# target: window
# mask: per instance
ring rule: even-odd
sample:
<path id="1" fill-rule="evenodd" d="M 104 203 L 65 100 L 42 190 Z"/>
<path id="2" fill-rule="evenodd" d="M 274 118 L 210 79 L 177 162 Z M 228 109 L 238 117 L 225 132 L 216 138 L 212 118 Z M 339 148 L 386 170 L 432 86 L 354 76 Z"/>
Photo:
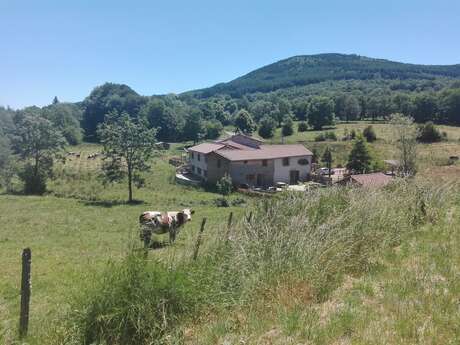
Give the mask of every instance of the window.
<path id="1" fill-rule="evenodd" d="M 206 178 L 207 176 L 207 170 L 203 170 L 203 174 Z"/>
<path id="2" fill-rule="evenodd" d="M 267 160 L 262 160 L 262 166 L 266 167 L 267 165 Z"/>
<path id="3" fill-rule="evenodd" d="M 192 172 L 195 172 L 195 166 L 193 164 L 192 166 L 191 169 L 192 167 Z"/>
<path id="4" fill-rule="evenodd" d="M 308 159 L 304 158 L 298 160 L 298 165 L 308 165 L 309 163 Z"/>
<path id="5" fill-rule="evenodd" d="M 221 168 L 221 161 L 219 158 L 217 161 L 217 168 Z"/>
<path id="6" fill-rule="evenodd" d="M 285 166 L 289 166 L 290 164 L 289 158 L 287 157 L 285 158 L 283 158 L 282 165 Z"/>
<path id="7" fill-rule="evenodd" d="M 255 180 L 255 175 L 253 174 L 250 174 L 246 175 L 246 180 L 249 182 L 251 182 Z"/>
<path id="8" fill-rule="evenodd" d="M 247 164 L 249 162 L 246 160 L 245 159 L 244 164 Z"/>
<path id="9" fill-rule="evenodd" d="M 208 157 L 206 156 L 204 158 L 206 164 L 208 161 Z"/>
<path id="10" fill-rule="evenodd" d="M 200 161 L 201 160 L 201 156 L 198 152 L 197 156 L 197 160 Z"/>
<path id="11" fill-rule="evenodd" d="M 194 159 L 194 152 L 191 152 L 191 158 Z"/>
<path id="12" fill-rule="evenodd" d="M 200 176 L 202 172 L 201 168 L 198 167 L 197 170 L 197 172 Z"/>

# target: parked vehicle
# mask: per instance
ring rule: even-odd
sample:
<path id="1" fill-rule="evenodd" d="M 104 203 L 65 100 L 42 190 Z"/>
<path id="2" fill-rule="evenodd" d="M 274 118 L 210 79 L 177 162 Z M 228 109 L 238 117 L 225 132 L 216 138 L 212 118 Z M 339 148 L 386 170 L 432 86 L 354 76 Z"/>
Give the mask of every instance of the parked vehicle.
<path id="1" fill-rule="evenodd" d="M 318 169 L 318 173 L 321 175 L 333 175 L 335 174 L 334 169 L 330 169 L 326 167 L 325 167 Z"/>

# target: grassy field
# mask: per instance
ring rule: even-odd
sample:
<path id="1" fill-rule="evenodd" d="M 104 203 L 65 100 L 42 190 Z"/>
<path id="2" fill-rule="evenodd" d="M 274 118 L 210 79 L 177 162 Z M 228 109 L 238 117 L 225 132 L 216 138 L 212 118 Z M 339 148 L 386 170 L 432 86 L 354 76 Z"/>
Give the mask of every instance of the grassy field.
<path id="1" fill-rule="evenodd" d="M 80 159 L 72 158 L 62 167 L 57 167 L 57 178 L 49 184 L 50 194 L 42 197 L 11 195 L 0 195 L 0 333 L 15 331 L 18 323 L 21 249 L 30 246 L 32 250 L 32 282 L 33 286 L 31 308 L 30 341 L 41 345 L 44 328 L 65 305 L 66 301 L 72 293 L 80 288 L 85 275 L 88 271 L 97 270 L 106 265 L 109 259 L 116 259 L 124 256 L 132 245 L 141 245 L 138 236 L 138 217 L 144 210 L 175 210 L 190 207 L 196 211 L 193 221 L 185 226 L 174 246 L 152 251 L 152 256 L 189 255 L 193 253 L 184 251 L 195 240 L 202 217 L 207 217 L 206 233 L 218 230 L 230 212 L 235 212 L 235 220 L 244 213 L 244 207 L 217 208 L 213 202 L 219 195 L 195 188 L 177 185 L 173 182 L 174 168 L 167 163 L 168 157 L 181 151 L 173 150 L 159 157 L 147 179 L 147 187 L 134 191 L 134 198 L 143 202 L 132 205 L 126 204 L 127 188 L 124 184 L 103 187 L 94 174 L 100 162 L 96 160 L 87 160 L 86 156 L 99 150 L 99 146 L 86 144 L 71 150 L 83 153 Z M 230 200 L 243 197 L 234 195 Z M 161 240 L 168 240 L 166 235 Z"/>
<path id="2" fill-rule="evenodd" d="M 91 276 L 104 269 L 110 260 L 120 261 L 133 245 L 139 246 L 138 233 L 138 215 L 145 210 L 175 210 L 191 206 L 196 212 L 193 221 L 184 228 L 174 245 L 150 252 L 149 256 L 167 262 L 189 260 L 201 219 L 207 216 L 203 253 L 207 250 L 208 240 L 225 231 L 225 224 L 229 213 L 234 211 L 236 221 L 252 208 L 254 201 L 235 194 L 230 199 L 245 198 L 246 204 L 220 209 L 213 204 L 218 195 L 199 188 L 186 187 L 174 184 L 174 168 L 168 164 L 168 157 L 182 155 L 181 145 L 176 145 L 157 157 L 151 173 L 147 175 L 146 188 L 135 190 L 134 197 L 141 202 L 131 205 L 126 204 L 127 189 L 125 185 L 103 186 L 97 176 L 100 160 L 87 160 L 86 156 L 101 149 L 96 145 L 86 144 L 71 149 L 82 154 L 80 159 L 72 158 L 64 165 L 56 167 L 56 176 L 49 184 L 49 194 L 43 197 L 0 194 L 0 343 L 15 344 L 18 321 L 21 249 L 32 247 L 32 293 L 30 335 L 27 341 L 32 344 L 45 344 L 50 327 L 68 311 L 70 298 L 91 282 Z M 220 344 L 230 339 L 231 343 L 243 341 L 247 344 L 348 343 L 431 343 L 458 343 L 458 333 L 450 328 L 459 323 L 458 310 L 451 309 L 459 290 L 454 278 L 459 274 L 458 237 L 458 205 L 440 223 L 423 225 L 414 237 L 412 231 L 403 237 L 403 243 L 395 248 L 387 248 L 375 258 L 381 268 L 356 275 L 347 274 L 327 301 L 311 304 L 311 294 L 302 287 L 303 283 L 290 280 L 285 295 L 270 291 L 279 301 L 268 300 L 268 309 L 258 304 L 241 304 L 241 311 L 236 307 L 207 311 L 202 317 L 185 320 L 179 343 L 196 344 Z M 441 185 L 441 180 L 460 180 L 460 166 L 444 166 L 449 155 L 460 154 L 460 128 L 444 127 L 450 141 L 429 145 L 420 145 L 421 175 Z M 304 132 L 286 138 L 286 142 L 304 142 L 308 148 L 332 145 L 337 165 L 345 162 L 351 143 L 342 141 L 322 143 L 311 141 L 319 132 Z M 389 125 L 374 124 L 379 140 L 371 146 L 382 159 L 394 158 Z M 346 128 L 362 129 L 366 124 L 339 124 L 334 130 L 340 138 Z M 304 220 L 293 217 L 293 225 Z M 324 214 L 337 212 L 334 206 Z M 442 327 L 443 331 L 436 334 L 435 327 Z M 422 319 L 432 317 L 424 326 Z M 278 133 L 273 142 L 280 141 Z M 416 330 L 425 327 L 425 333 Z M 449 257 L 441 256 L 444 250 Z"/>
<path id="3" fill-rule="evenodd" d="M 290 136 L 281 138 L 281 129 L 277 129 L 273 138 L 264 140 L 268 143 L 277 144 L 285 142 L 289 144 L 298 143 L 305 144 L 307 148 L 311 150 L 315 148 L 321 153 L 327 145 L 331 148 L 334 160 L 333 165 L 345 165 L 348 159 L 348 155 L 352 147 L 352 142 L 341 140 L 347 131 L 355 130 L 357 132 L 361 132 L 367 125 L 372 125 L 377 135 L 377 141 L 370 144 L 375 155 L 381 160 L 394 159 L 396 155 L 393 143 L 393 133 L 390 125 L 386 123 L 374 123 L 362 121 L 363 122 L 339 123 L 332 128 L 327 128 L 321 131 L 315 131 L 297 132 L 297 121 L 294 125 L 294 134 Z M 419 164 L 421 169 L 429 168 L 433 166 L 446 165 L 449 157 L 455 155 L 460 156 L 460 128 L 451 126 L 438 126 L 439 131 L 446 133 L 448 140 L 438 143 L 419 145 Z M 337 141 L 315 142 L 315 137 L 322 133 L 334 132 L 338 139 Z M 234 129 L 228 126 L 227 130 L 231 131 Z"/>

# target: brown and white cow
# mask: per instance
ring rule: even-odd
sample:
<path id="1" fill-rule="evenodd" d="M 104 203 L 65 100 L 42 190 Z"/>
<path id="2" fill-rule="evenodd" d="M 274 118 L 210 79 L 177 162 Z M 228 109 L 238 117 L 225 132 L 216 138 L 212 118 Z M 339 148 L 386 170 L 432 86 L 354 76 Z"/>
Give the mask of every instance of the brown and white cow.
<path id="1" fill-rule="evenodd" d="M 190 209 L 184 209 L 181 211 L 170 211 L 166 212 L 154 211 L 147 211 L 142 213 L 139 218 L 139 222 L 141 226 L 141 238 L 144 242 L 144 246 L 148 247 L 150 243 L 153 234 L 162 234 L 169 233 L 170 242 L 174 242 L 177 233 L 180 227 L 192 219 L 192 214 L 195 212 Z"/>

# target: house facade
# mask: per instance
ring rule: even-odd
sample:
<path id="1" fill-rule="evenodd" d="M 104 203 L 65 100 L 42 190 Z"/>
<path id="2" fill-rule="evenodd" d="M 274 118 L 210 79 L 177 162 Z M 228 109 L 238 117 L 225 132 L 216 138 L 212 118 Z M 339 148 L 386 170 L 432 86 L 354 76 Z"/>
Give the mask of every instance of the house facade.
<path id="1" fill-rule="evenodd" d="M 238 133 L 230 138 L 210 143 L 205 143 L 189 148 L 189 162 L 192 173 L 206 182 L 213 184 L 225 175 L 229 175 L 235 185 L 247 185 L 253 187 L 268 187 L 280 182 L 294 184 L 307 179 L 311 171 L 312 153 L 302 145 L 266 145 L 261 141 Z"/>

